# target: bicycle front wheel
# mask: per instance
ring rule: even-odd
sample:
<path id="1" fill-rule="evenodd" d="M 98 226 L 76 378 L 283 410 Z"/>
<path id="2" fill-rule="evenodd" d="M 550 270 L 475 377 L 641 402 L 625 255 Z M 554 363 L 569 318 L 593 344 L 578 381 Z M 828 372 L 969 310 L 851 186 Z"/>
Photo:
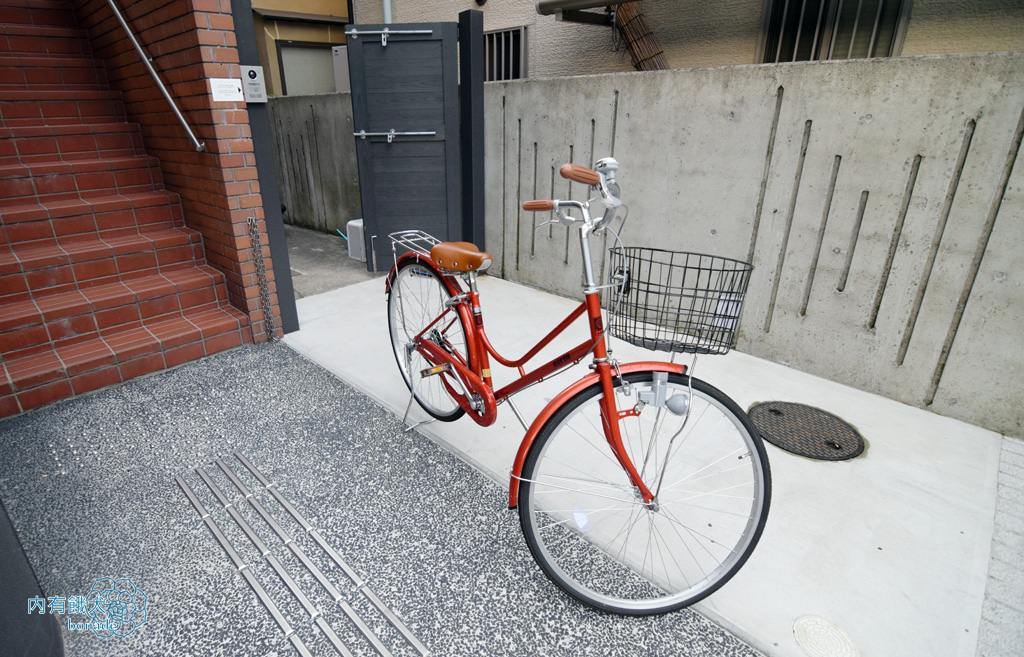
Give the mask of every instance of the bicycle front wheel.
<path id="1" fill-rule="evenodd" d="M 388 315 L 390 336 L 395 356 L 404 379 L 419 405 L 434 418 L 444 421 L 454 421 L 465 413 L 450 393 L 449 386 L 453 384 L 445 379 L 454 374 L 443 374 L 423 378 L 420 373 L 433 365 L 416 349 L 414 339 L 433 323 L 421 338 L 430 340 L 470 368 L 465 328 L 457 311 L 444 305 L 452 296 L 439 274 L 432 268 L 415 260 L 406 260 L 400 264 L 391 285 L 388 301 Z"/>
<path id="2" fill-rule="evenodd" d="M 620 410 L 639 409 L 639 415 L 622 418 L 619 426 L 626 452 L 649 489 L 656 494 L 655 504 L 646 505 L 607 443 L 600 410 L 602 394 L 599 382 L 583 390 L 561 407 L 543 427 L 525 461 L 518 493 L 521 527 L 533 556 L 551 580 L 573 597 L 598 609 L 628 615 L 648 615 L 670 612 L 697 602 L 725 584 L 747 560 L 762 533 L 770 504 L 770 471 L 762 441 L 744 412 L 728 397 L 704 381 L 677 375 L 643 371 L 615 378 L 616 407 Z"/>

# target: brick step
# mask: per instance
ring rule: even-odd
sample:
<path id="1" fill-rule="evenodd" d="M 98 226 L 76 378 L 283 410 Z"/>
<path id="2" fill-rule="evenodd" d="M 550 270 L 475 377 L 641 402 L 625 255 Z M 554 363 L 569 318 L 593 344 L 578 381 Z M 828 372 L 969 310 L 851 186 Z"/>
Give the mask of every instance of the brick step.
<path id="1" fill-rule="evenodd" d="M 76 19 L 69 3 L 43 0 L 0 0 L 0 20 L 7 24 L 20 24 L 46 26 L 76 27 Z"/>
<path id="2" fill-rule="evenodd" d="M 84 89 L 108 89 L 108 79 L 105 71 L 92 57 L 82 57 L 39 55 L 20 55 L 0 54 L 0 90 L 14 90 L 22 88 L 28 88 L 44 90 L 59 90 L 66 87 L 71 90 Z"/>
<path id="3" fill-rule="evenodd" d="M 200 308 L 103 331 L 94 336 L 56 346 L 45 345 L 5 359 L 0 367 L 0 417 L 15 414 L 62 398 L 80 394 L 238 346 L 251 340 L 245 316 L 228 305 L 217 307 Z"/>
<path id="4" fill-rule="evenodd" d="M 80 90 L 52 89 L 44 91 L 26 90 L 0 90 L 0 126 L 7 127 L 42 125 L 86 124 L 127 122 L 123 104 L 118 93 L 107 89 Z"/>
<path id="5" fill-rule="evenodd" d="M 76 124 L 56 126 L 43 125 L 6 128 L 0 128 L 0 166 L 19 163 L 48 162 L 54 160 L 68 161 L 84 159 L 116 158 L 142 155 L 144 150 L 138 125 L 129 123 L 100 123 L 96 124 Z"/>
<path id="6" fill-rule="evenodd" d="M 0 207 L 0 246 L 32 242 L 55 245 L 59 242 L 84 238 L 97 233 L 102 234 L 130 229 L 143 231 L 183 226 L 183 217 L 178 195 L 162 189 L 129 194 L 127 195 L 111 195 L 27 203 Z"/>
<path id="7" fill-rule="evenodd" d="M 166 228 L 142 232 L 113 231 L 79 239 L 67 239 L 57 243 L 33 242 L 0 247 L 0 302 L 5 304 L 29 298 L 30 292 L 35 295 L 50 294 L 49 288 L 79 288 L 113 283 L 125 278 L 191 266 L 205 259 L 199 233 L 185 228 Z"/>
<path id="8" fill-rule="evenodd" d="M 126 196 L 136 192 L 153 191 L 162 187 L 162 176 L 157 159 L 149 156 L 133 156 L 65 161 L 36 162 L 0 165 L 0 208 L 31 203 L 65 200 L 73 201 L 79 199 L 99 196 L 122 195 Z"/>
<path id="9" fill-rule="evenodd" d="M 44 54 L 60 56 L 73 55 L 92 55 L 86 32 L 75 27 L 27 24 L 0 23 L 0 53 L 37 55 Z"/>
<path id="10" fill-rule="evenodd" d="M 119 281 L 86 287 L 67 286 L 56 293 L 47 294 L 34 290 L 28 299 L 5 303 L 5 312 L 0 321 L 0 352 L 5 360 L 32 353 L 39 345 L 54 344 L 60 346 L 96 337 L 106 331 L 199 309 L 217 307 L 227 300 L 223 274 L 205 266 L 197 266 L 193 264 L 135 277 L 123 276 Z"/>

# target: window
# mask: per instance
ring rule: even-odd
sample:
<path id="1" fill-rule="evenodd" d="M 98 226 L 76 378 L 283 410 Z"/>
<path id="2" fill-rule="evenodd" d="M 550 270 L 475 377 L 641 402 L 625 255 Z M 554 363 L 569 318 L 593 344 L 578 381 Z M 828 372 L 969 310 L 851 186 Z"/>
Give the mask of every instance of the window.
<path id="1" fill-rule="evenodd" d="M 279 59 L 281 63 L 283 94 L 288 95 L 304 95 L 330 93 L 335 92 L 334 62 L 331 45 L 311 44 L 288 42 L 278 42 Z"/>
<path id="2" fill-rule="evenodd" d="M 764 27 L 759 48 L 759 62 L 768 63 L 897 56 L 901 49 L 912 0 L 765 0 Z"/>
<path id="3" fill-rule="evenodd" d="M 526 78 L 527 61 L 526 56 L 526 27 L 521 27 L 484 33 L 485 81 L 500 81 Z"/>

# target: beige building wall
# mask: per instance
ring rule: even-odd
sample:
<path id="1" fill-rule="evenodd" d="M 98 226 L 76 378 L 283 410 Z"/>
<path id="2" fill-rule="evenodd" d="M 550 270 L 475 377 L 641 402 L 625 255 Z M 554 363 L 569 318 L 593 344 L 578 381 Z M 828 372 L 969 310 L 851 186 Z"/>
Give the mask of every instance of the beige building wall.
<path id="1" fill-rule="evenodd" d="M 1020 0 L 915 0 L 909 23 L 902 53 L 906 56 L 921 55 L 1011 51 L 1024 51 L 1024 3 Z"/>
<path id="2" fill-rule="evenodd" d="M 278 44 L 290 42 L 304 44 L 340 45 L 345 43 L 344 30 L 348 12 L 347 2 L 343 0 L 252 0 L 254 25 L 260 62 L 264 68 L 268 94 L 281 96 L 284 92 L 282 68 L 278 53 Z"/>
<path id="3" fill-rule="evenodd" d="M 664 50 L 670 68 L 741 65 L 755 63 L 756 53 L 761 25 L 763 0 L 720 0 L 714 3 L 703 0 L 645 0 L 642 5 L 649 23 Z"/>
<path id="4" fill-rule="evenodd" d="M 416 0 L 392 0 L 392 18 L 394 23 L 454 21 L 462 10 L 475 9 L 483 11 L 485 32 L 524 26 L 527 30 L 529 76 L 537 77 L 633 71 L 630 56 L 620 42 L 616 47 L 611 27 L 558 21 L 555 17 L 538 15 L 533 0 L 492 0 L 480 7 L 475 0 L 439 0 L 427 3 Z M 762 10 L 762 0 L 722 0 L 712 3 L 701 0 L 644 0 L 642 6 L 672 68 L 745 64 L 754 63 Z M 383 19 L 381 0 L 353 0 L 355 23 L 380 23 Z"/>
<path id="5" fill-rule="evenodd" d="M 485 32 L 526 26 L 527 30 L 528 76 L 536 77 L 631 71 L 633 69 L 628 52 L 622 49 L 617 53 L 612 46 L 612 30 L 605 26 L 576 24 L 558 21 L 552 16 L 538 16 L 533 0 L 492 0 L 480 7 L 475 0 L 434 0 L 426 3 L 419 0 L 391 0 L 393 23 L 456 21 L 459 13 L 470 8 L 482 11 Z M 354 23 L 374 24 L 383 22 L 382 2 L 378 0 L 353 0 Z"/>
<path id="6" fill-rule="evenodd" d="M 480 7 L 475 0 L 391 0 L 393 23 L 455 21 L 459 12 L 475 8 L 483 12 L 485 32 L 523 26 L 527 28 L 528 76 L 539 77 L 633 71 L 631 59 L 621 44 L 615 49 L 611 27 L 564 22 L 536 13 L 534 0 L 491 0 Z M 641 5 L 671 68 L 742 65 L 755 63 L 766 0 L 644 0 Z M 1024 0 L 914 0 L 902 55 L 929 55 L 1024 50 Z M 356 23 L 381 23 L 383 14 L 381 0 L 353 0 Z"/>

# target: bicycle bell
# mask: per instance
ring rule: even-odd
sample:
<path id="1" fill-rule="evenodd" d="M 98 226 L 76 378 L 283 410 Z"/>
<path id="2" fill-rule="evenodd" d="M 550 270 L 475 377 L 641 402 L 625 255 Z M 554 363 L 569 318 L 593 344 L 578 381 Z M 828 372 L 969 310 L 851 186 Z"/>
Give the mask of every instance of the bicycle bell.
<path id="1" fill-rule="evenodd" d="M 615 179 L 615 173 L 619 167 L 619 163 L 612 157 L 599 159 L 595 165 L 595 170 L 604 176 L 608 190 L 614 198 L 619 198 L 619 188 Z"/>

